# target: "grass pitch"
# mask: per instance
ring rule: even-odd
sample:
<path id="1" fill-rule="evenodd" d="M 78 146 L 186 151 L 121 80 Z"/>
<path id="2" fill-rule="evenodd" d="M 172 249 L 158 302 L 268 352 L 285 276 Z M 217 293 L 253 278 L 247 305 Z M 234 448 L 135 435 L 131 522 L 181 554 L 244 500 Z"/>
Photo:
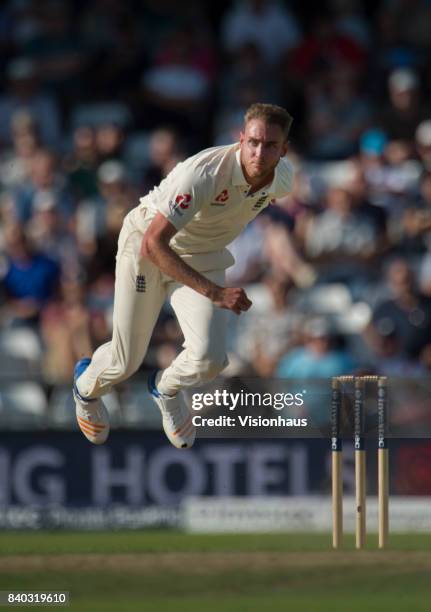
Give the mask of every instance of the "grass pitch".
<path id="1" fill-rule="evenodd" d="M 173 532 L 33 532 L 1 533 L 0 538 L 0 590 L 69 590 L 71 602 L 70 609 L 92 612 L 126 610 L 192 612 L 246 612 L 305 610 L 312 612 L 357 612 L 361 611 L 428 612 L 431 608 L 431 535 L 415 534 L 391 535 L 391 547 L 385 551 L 376 551 L 376 538 L 369 535 L 369 549 L 360 552 L 353 550 L 353 538 L 347 537 L 343 551 L 331 551 L 330 535 L 314 534 L 190 535 Z"/>

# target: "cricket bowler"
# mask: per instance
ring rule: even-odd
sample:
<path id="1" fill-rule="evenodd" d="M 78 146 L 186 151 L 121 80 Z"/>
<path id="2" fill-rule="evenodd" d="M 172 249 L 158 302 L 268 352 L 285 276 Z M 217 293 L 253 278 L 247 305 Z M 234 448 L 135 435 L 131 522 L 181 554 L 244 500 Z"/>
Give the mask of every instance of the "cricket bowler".
<path id="1" fill-rule="evenodd" d="M 107 410 L 100 398 L 111 390 L 113 386 L 129 378 L 140 366 L 145 356 L 155 324 L 165 299 L 169 299 L 184 336 L 183 350 L 166 369 L 154 372 L 148 380 L 149 390 L 161 413 L 165 434 L 176 448 L 190 448 L 194 443 L 196 432 L 189 409 L 181 395 L 181 389 L 199 385 L 216 377 L 227 365 L 225 342 L 228 310 L 238 315 L 250 308 L 251 303 L 242 287 L 225 287 L 225 270 L 235 262 L 227 247 L 250 221 L 275 198 L 281 198 L 290 191 L 292 183 L 292 167 L 285 157 L 288 146 L 287 141 L 292 119 L 287 111 L 276 105 L 257 103 L 247 109 L 239 143 L 206 149 L 178 164 L 161 183 L 140 200 L 140 204 L 125 217 L 118 241 L 112 339 L 98 348 L 91 358 L 80 359 L 75 366 L 73 391 L 78 425 L 86 438 L 97 445 L 105 442 L 109 433 L 109 419 Z"/>

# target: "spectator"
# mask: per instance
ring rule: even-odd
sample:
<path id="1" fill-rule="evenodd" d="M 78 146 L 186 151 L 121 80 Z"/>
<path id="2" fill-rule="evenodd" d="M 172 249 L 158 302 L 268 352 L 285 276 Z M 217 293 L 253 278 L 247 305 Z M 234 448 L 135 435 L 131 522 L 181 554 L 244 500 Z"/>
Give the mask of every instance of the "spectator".
<path id="1" fill-rule="evenodd" d="M 408 144 L 404 141 L 389 141 L 386 134 L 378 129 L 372 129 L 365 132 L 360 139 L 360 153 L 359 162 L 367 185 L 369 202 L 386 210 L 386 214 L 399 215 L 406 205 L 408 197 L 412 195 L 416 190 L 418 175 L 418 168 L 408 160 Z"/>
<path id="2" fill-rule="evenodd" d="M 173 31 L 179 29 L 184 22 L 184 19 L 193 20 L 196 26 L 196 30 L 200 28 L 205 29 L 206 23 L 204 10 L 202 10 L 203 4 L 195 0 L 182 4 L 169 0 L 145 0 L 145 2 L 139 4 L 146 48 L 149 53 L 153 53 L 169 35 Z M 136 20 L 136 7 L 135 5 L 134 16 Z M 105 6 L 102 11 L 106 11 Z"/>
<path id="3" fill-rule="evenodd" d="M 355 210 L 361 210 L 361 214 L 370 219 L 375 227 L 378 235 L 378 253 L 383 254 L 389 247 L 388 225 L 387 214 L 385 209 L 372 203 L 369 194 L 369 186 L 367 182 L 364 170 L 359 161 L 351 161 L 351 177 L 345 181 L 344 185 L 353 200 Z"/>
<path id="4" fill-rule="evenodd" d="M 328 321 L 322 318 L 317 318 L 309 321 L 305 327 L 304 338 L 304 345 L 294 349 L 287 353 L 280 361 L 277 371 L 278 377 L 293 378 L 322 378 L 327 379 L 333 376 L 352 374 L 355 364 L 349 352 L 334 332 L 330 329 Z"/>
<path id="5" fill-rule="evenodd" d="M 48 191 L 42 191 L 35 197 L 32 216 L 27 225 L 27 233 L 32 244 L 38 252 L 55 261 L 61 266 L 61 272 L 71 274 L 72 270 L 76 274 L 80 271 L 80 267 L 76 239 L 74 235 L 69 229 L 62 216 L 58 208 L 58 203 L 52 193 Z"/>
<path id="6" fill-rule="evenodd" d="M 399 67 L 405 67 L 410 68 L 419 65 L 421 60 L 421 54 L 416 45 L 408 45 L 405 40 L 404 35 L 404 23 L 400 21 L 396 12 L 396 3 L 383 3 L 377 10 L 374 17 L 373 47 L 371 51 L 371 56 L 374 60 L 370 66 L 370 73 L 371 83 L 376 96 L 385 95 L 384 86 L 388 72 Z"/>
<path id="7" fill-rule="evenodd" d="M 149 144 L 149 163 L 144 173 L 142 184 L 142 192 L 146 193 L 152 189 L 174 168 L 176 164 L 184 159 L 184 153 L 181 149 L 180 139 L 175 131 L 169 128 L 160 128 L 151 133 Z"/>
<path id="8" fill-rule="evenodd" d="M 72 17 L 72 7 L 70 3 L 56 0 L 41 0 L 38 9 L 38 27 L 33 36 L 26 42 L 25 49 L 26 53 L 32 57 L 36 68 L 45 85 L 62 94 L 63 101 L 69 106 L 71 100 L 75 98 L 79 89 L 79 78 L 84 70 L 87 50 L 85 48 L 79 29 L 75 27 L 76 22 Z"/>
<path id="9" fill-rule="evenodd" d="M 295 17 L 277 2 L 273 0 L 241 0 L 236 2 L 232 9 L 225 14 L 222 24 L 222 44 L 224 49 L 230 53 L 234 53 L 246 43 L 254 42 L 258 46 L 265 60 L 269 65 L 274 64 L 279 60 L 282 53 L 297 46 L 301 38 L 299 27 Z"/>
<path id="10" fill-rule="evenodd" d="M 387 273 L 387 281 L 390 294 L 390 298 L 377 305 L 373 313 L 370 333 L 385 336 L 395 334 L 399 342 L 400 354 L 410 359 L 419 360 L 429 368 L 431 364 L 430 356 L 431 336 L 431 298 L 424 295 L 417 289 L 413 273 L 406 260 L 400 258 L 390 264 Z"/>
<path id="11" fill-rule="evenodd" d="M 121 162 L 109 161 L 103 163 L 97 171 L 99 195 L 93 199 L 80 202 L 77 212 L 76 232 L 79 250 L 84 260 L 90 280 L 94 280 L 101 274 L 108 274 L 111 279 L 115 268 L 116 245 L 123 218 L 138 199 L 138 195 L 129 181 L 125 166 Z"/>
<path id="12" fill-rule="evenodd" d="M 333 67 L 322 87 L 318 89 L 316 85 L 308 88 L 308 130 L 306 147 L 309 155 L 314 158 L 321 159 L 341 159 L 356 153 L 359 135 L 368 127 L 371 117 L 371 111 L 367 100 L 357 93 L 357 75 L 347 66 L 338 64 Z"/>
<path id="13" fill-rule="evenodd" d="M 427 249 L 431 251 L 431 172 L 427 172 L 421 178 L 419 199 L 411 202 L 404 212 L 400 225 L 399 247 L 403 250 L 406 256 L 425 253 Z"/>
<path id="14" fill-rule="evenodd" d="M 82 126 L 76 128 L 73 133 L 73 148 L 70 154 L 67 155 L 64 161 L 64 170 L 66 174 L 68 187 L 69 187 L 73 196 L 77 201 L 96 196 L 98 192 L 96 171 L 98 163 L 98 151 L 96 147 L 96 138 L 94 129 L 89 126 Z"/>
<path id="15" fill-rule="evenodd" d="M 421 122 L 418 126 L 415 132 L 415 139 L 417 152 L 420 160 L 425 170 L 430 171 L 431 169 L 431 119 L 428 119 Z"/>
<path id="16" fill-rule="evenodd" d="M 37 70 L 33 60 L 24 57 L 11 60 L 7 67 L 7 76 L 8 80 L 6 92 L 0 96 L 0 144 L 12 145 L 12 118 L 18 112 L 26 112 L 32 119 L 37 129 L 44 147 L 56 147 L 60 145 L 61 130 L 59 110 L 55 98 L 50 94 L 42 90 L 37 75 Z"/>
<path id="17" fill-rule="evenodd" d="M 36 125 L 31 116 L 26 112 L 17 111 L 13 116 L 11 122 L 12 142 L 13 148 L 6 150 L 0 159 L 0 181 L 1 187 L 7 190 L 15 188 L 29 179 L 32 158 L 36 152 L 40 145 L 40 141 Z"/>
<path id="18" fill-rule="evenodd" d="M 376 358 L 375 363 L 375 371 L 382 375 L 394 377 L 414 377 L 426 375 L 426 369 L 424 365 L 405 355 L 401 350 L 400 341 L 395 331 L 392 331 L 385 335 L 379 335 L 375 337 L 373 346 Z"/>
<path id="19" fill-rule="evenodd" d="M 122 100 L 132 103 L 137 95 L 135 85 L 138 81 L 143 67 L 147 63 L 146 46 L 151 47 L 148 43 L 149 34 L 146 30 L 143 34 L 144 25 L 141 18 L 129 3 L 121 3 L 109 1 L 109 8 L 105 0 L 94 0 L 86 3 L 85 12 L 82 18 L 81 27 L 83 38 L 83 47 L 89 50 L 89 56 L 85 66 L 84 83 L 102 99 L 115 99 L 120 91 Z"/>
<path id="20" fill-rule="evenodd" d="M 66 223 L 75 212 L 75 203 L 70 192 L 67 187 L 65 178 L 58 166 L 57 160 L 54 154 L 45 149 L 41 149 L 32 156 L 30 163 L 30 172 L 29 179 L 21 185 L 19 185 L 9 191 L 9 194 L 16 212 L 16 218 L 23 222 L 27 222 L 33 213 L 35 199 L 42 193 L 49 192 L 57 203 L 57 208 Z"/>
<path id="21" fill-rule="evenodd" d="M 365 49 L 369 47 L 371 40 L 370 24 L 365 17 L 364 11 L 362 3 L 357 0 L 330 0 L 330 8 L 332 9 L 335 27 L 339 33 L 354 41 L 359 45 Z"/>
<path id="22" fill-rule="evenodd" d="M 263 252 L 267 269 L 271 271 L 272 275 L 282 283 L 288 280 L 292 281 L 298 287 L 304 289 L 310 287 L 316 280 L 316 273 L 314 269 L 302 259 L 296 248 L 290 229 L 286 222 L 283 222 L 283 217 L 278 218 L 273 214 L 280 211 L 279 206 L 273 205 L 266 214 L 272 221 L 266 224 L 264 234 Z"/>
<path id="23" fill-rule="evenodd" d="M 231 366 L 228 371 L 232 374 L 253 374 L 265 377 L 272 376 L 282 355 L 298 342 L 297 331 L 301 321 L 299 313 L 295 312 L 289 304 L 289 296 L 292 285 L 288 279 L 281 279 L 275 276 L 269 271 L 264 276 L 261 282 L 255 283 L 247 286 L 247 293 L 253 303 L 253 309 L 243 317 L 232 319 L 231 332 L 231 348 L 229 354 Z"/>
<path id="24" fill-rule="evenodd" d="M 156 54 L 153 65 L 144 72 L 142 80 L 144 108 L 138 120 L 144 128 L 152 128 L 154 124 L 169 123 L 182 133 L 198 141 L 205 126 L 205 111 L 208 107 L 208 98 L 216 71 L 214 51 L 209 37 L 202 34 L 198 36 L 196 30 L 189 24 L 172 32 Z"/>
<path id="25" fill-rule="evenodd" d="M 95 128 L 95 145 L 99 163 L 111 160 L 115 160 L 119 161 L 122 157 L 123 144 L 125 139 L 125 136 L 123 127 L 114 123 L 103 123 Z"/>
<path id="26" fill-rule="evenodd" d="M 74 363 L 79 356 L 92 350 L 90 319 L 89 313 L 85 303 L 85 287 L 74 277 L 63 277 L 60 288 L 59 296 L 50 302 L 41 315 L 41 333 L 45 348 L 43 363 L 44 376 L 49 383 L 55 385 L 68 383 L 73 374 Z"/>
<path id="27" fill-rule="evenodd" d="M 409 68 L 397 68 L 391 72 L 388 79 L 389 103 L 381 113 L 378 119 L 379 125 L 386 133 L 390 139 L 405 140 L 409 142 L 413 141 L 416 128 L 421 121 L 425 118 L 425 111 L 422 104 L 419 76 L 415 71 Z"/>
<path id="28" fill-rule="evenodd" d="M 419 163 L 413 159 L 414 155 L 413 142 L 399 139 L 388 142 L 385 148 L 384 156 L 387 163 L 387 186 L 388 190 L 395 195 L 412 195 L 417 193 L 421 171 L 421 167 Z"/>
<path id="29" fill-rule="evenodd" d="M 2 281 L 2 286 L 6 296 L 6 302 L 3 308 L 3 320 L 7 321 L 9 325 L 23 325 L 36 326 L 38 322 L 41 311 L 54 296 L 57 289 L 60 271 L 57 263 L 34 249 L 20 225 L 11 223 L 5 230 L 5 258 Z"/>
<path id="30" fill-rule="evenodd" d="M 363 210 L 361 206 L 355 208 L 355 202 L 351 194 L 346 188 L 336 187 L 330 187 L 327 192 L 326 199 L 326 208 L 320 213 L 309 218 L 305 236 L 305 254 L 314 260 L 325 261 L 338 259 L 344 268 L 348 261 L 365 262 L 369 261 L 378 251 L 379 228 L 376 221 Z"/>
<path id="31" fill-rule="evenodd" d="M 305 85 L 311 77 L 318 78 L 329 68 L 335 68 L 340 62 L 340 57 L 346 66 L 360 74 L 365 67 L 366 57 L 366 52 L 354 39 L 338 32 L 335 23 L 328 15 L 317 14 L 313 17 L 313 21 L 310 32 L 300 45 L 292 52 L 290 64 L 292 73 Z"/>

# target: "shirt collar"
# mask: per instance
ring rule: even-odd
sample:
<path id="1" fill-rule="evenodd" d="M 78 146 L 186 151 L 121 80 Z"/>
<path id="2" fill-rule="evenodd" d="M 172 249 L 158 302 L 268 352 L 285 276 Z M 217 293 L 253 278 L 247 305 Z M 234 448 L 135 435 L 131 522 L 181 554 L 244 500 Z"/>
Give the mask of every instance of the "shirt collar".
<path id="1" fill-rule="evenodd" d="M 248 184 L 243 172 L 240 159 L 240 150 L 239 147 L 235 153 L 235 158 L 232 176 L 232 184 L 235 186 L 246 186 L 250 188 L 250 184 Z M 255 193 L 258 193 L 264 190 L 266 194 L 273 194 L 277 193 L 277 179 L 279 171 L 277 164 L 274 172 L 274 176 L 272 181 L 270 185 L 265 185 Z"/>

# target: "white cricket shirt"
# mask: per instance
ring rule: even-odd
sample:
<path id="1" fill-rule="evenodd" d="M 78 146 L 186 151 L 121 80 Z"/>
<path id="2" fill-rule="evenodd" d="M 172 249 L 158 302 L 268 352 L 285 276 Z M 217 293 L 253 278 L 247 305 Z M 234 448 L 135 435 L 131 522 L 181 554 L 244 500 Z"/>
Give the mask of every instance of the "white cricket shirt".
<path id="1" fill-rule="evenodd" d="M 161 183 L 140 200 L 140 204 L 129 213 L 136 228 L 144 232 L 152 218 L 160 211 L 179 231 L 171 240 L 170 245 L 181 257 L 217 253 L 227 261 L 223 267 L 232 266 L 233 258 L 225 248 L 262 209 L 269 205 L 272 199 L 285 196 L 291 189 L 293 172 L 290 162 L 285 158 L 280 159 L 275 171 L 272 183 L 249 196 L 250 186 L 247 182 L 241 169 L 239 143 L 206 149 L 178 164 Z"/>

